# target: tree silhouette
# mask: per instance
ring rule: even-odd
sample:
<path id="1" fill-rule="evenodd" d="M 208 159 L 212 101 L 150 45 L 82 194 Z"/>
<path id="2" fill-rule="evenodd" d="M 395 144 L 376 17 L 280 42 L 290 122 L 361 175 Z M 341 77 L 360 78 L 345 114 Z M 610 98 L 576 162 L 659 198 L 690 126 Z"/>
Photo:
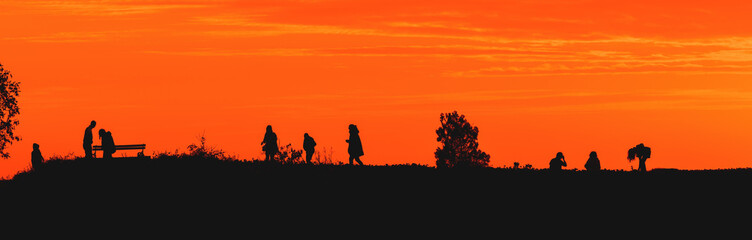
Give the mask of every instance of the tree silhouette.
<path id="1" fill-rule="evenodd" d="M 651 150 L 649 147 L 645 147 L 643 143 L 641 143 L 628 150 L 628 159 L 631 163 L 635 158 L 639 159 L 639 164 L 638 171 L 646 171 L 646 168 L 645 163 L 647 159 L 651 157 Z"/>
<path id="2" fill-rule="evenodd" d="M 442 113 L 440 116 L 441 127 L 436 130 L 438 136 L 437 140 L 443 145 L 435 151 L 436 163 L 437 167 L 441 168 L 452 167 L 487 167 L 490 160 L 490 156 L 484 152 L 479 150 L 477 140 L 479 129 L 473 126 L 466 120 L 464 115 L 460 115 L 455 111 L 451 113 Z"/>
<path id="3" fill-rule="evenodd" d="M 20 137 L 16 136 L 14 133 L 15 128 L 19 123 L 17 116 L 19 113 L 17 98 L 19 94 L 19 87 L 20 83 L 15 81 L 11 80 L 12 76 L 9 71 L 3 68 L 2 64 L 0 64 L 0 157 L 8 159 L 11 156 L 5 150 L 8 145 L 12 144 L 13 141 L 19 141 Z"/>

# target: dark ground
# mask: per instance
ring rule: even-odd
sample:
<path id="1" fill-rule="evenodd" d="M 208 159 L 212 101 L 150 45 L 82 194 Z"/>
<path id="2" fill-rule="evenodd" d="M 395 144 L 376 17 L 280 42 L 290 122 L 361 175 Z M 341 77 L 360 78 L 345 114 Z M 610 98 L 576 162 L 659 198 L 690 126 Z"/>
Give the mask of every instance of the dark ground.
<path id="1" fill-rule="evenodd" d="M 441 229 L 457 224 L 481 222 L 503 228 L 508 222 L 532 226 L 563 223 L 577 225 L 598 224 L 619 225 L 635 230 L 634 224 L 648 222 L 661 223 L 724 221 L 734 218 L 746 220 L 748 205 L 752 203 L 749 188 L 752 178 L 752 169 L 691 171 L 673 170 L 656 170 L 644 173 L 628 171 L 602 171 L 598 173 L 579 171 L 552 172 L 543 170 L 484 168 L 480 169 L 444 169 L 415 165 L 377 166 L 318 165 L 284 165 L 255 162 L 223 161 L 180 157 L 164 157 L 157 159 L 129 158 L 105 160 L 48 161 L 41 169 L 20 173 L 11 180 L 0 182 L 0 193 L 7 206 L 19 206 L 14 211 L 57 216 L 84 216 L 88 220 L 117 221 L 134 218 L 152 224 L 220 219 L 260 220 L 282 224 L 300 221 L 315 225 L 338 225 L 355 227 L 375 221 L 406 226 L 425 224 Z"/>

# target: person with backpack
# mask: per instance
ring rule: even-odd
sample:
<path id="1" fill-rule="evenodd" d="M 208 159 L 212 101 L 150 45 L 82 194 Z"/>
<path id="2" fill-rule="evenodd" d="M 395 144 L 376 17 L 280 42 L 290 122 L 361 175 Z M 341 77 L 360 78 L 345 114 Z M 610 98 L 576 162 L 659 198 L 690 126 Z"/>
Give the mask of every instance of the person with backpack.
<path id="1" fill-rule="evenodd" d="M 313 155 L 315 151 L 316 142 L 315 141 L 312 137 L 310 137 L 308 133 L 304 133 L 304 138 L 303 149 L 305 150 L 306 154 L 306 163 L 311 164 L 311 160 Z"/>

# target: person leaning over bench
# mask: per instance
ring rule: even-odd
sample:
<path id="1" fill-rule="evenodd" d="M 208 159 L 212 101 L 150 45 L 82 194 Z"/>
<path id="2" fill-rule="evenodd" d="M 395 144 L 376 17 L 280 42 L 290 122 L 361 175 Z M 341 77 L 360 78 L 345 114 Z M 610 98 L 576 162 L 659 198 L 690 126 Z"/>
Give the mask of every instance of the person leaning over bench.
<path id="1" fill-rule="evenodd" d="M 110 131 L 105 131 L 105 129 L 100 129 L 99 132 L 99 138 L 101 139 L 101 143 L 103 154 L 103 158 L 106 159 L 110 159 L 112 158 L 112 154 L 116 151 L 115 146 L 114 140 Z"/>

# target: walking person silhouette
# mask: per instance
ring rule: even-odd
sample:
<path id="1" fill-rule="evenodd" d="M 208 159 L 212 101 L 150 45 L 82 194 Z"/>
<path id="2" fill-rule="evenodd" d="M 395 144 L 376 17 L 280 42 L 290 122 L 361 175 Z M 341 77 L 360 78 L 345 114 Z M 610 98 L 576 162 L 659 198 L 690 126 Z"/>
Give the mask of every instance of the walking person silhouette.
<path id="1" fill-rule="evenodd" d="M 92 154 L 93 135 L 92 132 L 93 128 L 96 126 L 96 121 L 92 120 L 90 124 L 85 130 L 83 142 L 83 146 L 85 153 L 85 159 L 91 159 L 93 155 Z"/>
<path id="2" fill-rule="evenodd" d="M 106 159 L 111 159 L 116 150 L 115 149 L 115 144 L 111 132 L 107 131 L 104 129 L 100 129 L 98 133 L 101 140 L 101 144 L 103 153 L 103 158 Z"/>
<path id="3" fill-rule="evenodd" d="M 349 143 L 348 149 L 349 157 L 349 164 L 353 166 L 353 160 L 357 161 L 361 165 L 363 165 L 359 157 L 364 155 L 361 140 L 359 136 L 359 131 L 356 125 L 350 123 L 349 127 L 349 133 L 350 135 L 348 140 L 345 141 Z"/>
<path id="4" fill-rule="evenodd" d="M 316 142 L 315 141 L 312 137 L 310 137 L 308 133 L 304 133 L 304 138 L 303 149 L 305 150 L 306 154 L 306 162 L 311 165 L 311 160 L 313 155 L 315 151 Z"/>
<path id="5" fill-rule="evenodd" d="M 35 143 L 33 145 L 33 150 L 31 154 L 31 159 L 32 169 L 39 169 L 44 161 L 41 152 L 39 148 L 39 144 Z"/>
<path id="6" fill-rule="evenodd" d="M 260 145 L 263 145 L 262 149 L 265 153 L 266 156 L 265 161 L 274 161 L 274 157 L 278 152 L 279 151 L 277 141 L 277 135 L 272 131 L 272 127 L 273 126 L 269 125 L 266 128 L 266 132 L 264 136 L 263 140 Z"/>
<path id="7" fill-rule="evenodd" d="M 563 169 L 561 168 L 567 166 L 567 164 L 564 157 L 562 152 L 558 152 L 555 158 L 554 158 L 549 162 L 550 168 L 550 170 L 558 171 Z"/>
<path id="8" fill-rule="evenodd" d="M 592 151 L 589 156 L 589 158 L 586 163 L 584 167 L 589 171 L 599 171 L 601 168 L 600 162 L 595 151 Z"/>

